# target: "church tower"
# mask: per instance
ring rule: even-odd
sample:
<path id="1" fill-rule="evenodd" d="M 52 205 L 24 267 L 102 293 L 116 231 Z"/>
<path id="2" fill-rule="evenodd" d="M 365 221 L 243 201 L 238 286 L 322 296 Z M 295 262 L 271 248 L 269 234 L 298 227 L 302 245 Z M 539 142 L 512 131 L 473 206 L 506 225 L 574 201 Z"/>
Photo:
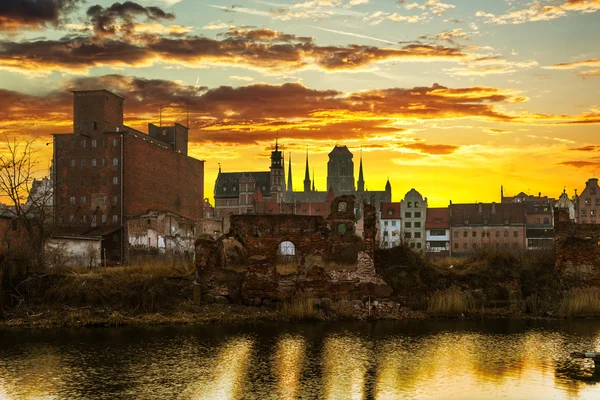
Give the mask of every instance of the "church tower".
<path id="1" fill-rule="evenodd" d="M 363 193 L 365 188 L 365 185 L 363 171 L 362 152 L 362 148 L 361 150 L 360 161 L 359 172 L 359 176 L 357 184 L 357 192 L 359 193 Z"/>
<path id="2" fill-rule="evenodd" d="M 336 196 L 348 194 L 354 194 L 355 189 L 354 186 L 354 172 L 353 155 L 346 146 L 335 146 L 333 150 L 329 154 L 327 183 L 328 188 L 332 188 Z"/>
<path id="3" fill-rule="evenodd" d="M 282 153 L 278 148 L 278 138 L 276 140 L 275 150 L 271 152 L 270 181 L 270 186 L 271 188 L 270 193 L 271 201 L 274 202 L 279 203 L 283 202 L 283 197 L 285 188 L 284 175 L 284 169 Z"/>
<path id="4" fill-rule="evenodd" d="M 288 157 L 289 157 L 288 168 L 288 177 L 286 189 L 285 200 L 287 202 L 292 202 L 293 200 L 293 194 L 292 175 L 291 156 L 291 152 L 289 152 Z"/>
<path id="5" fill-rule="evenodd" d="M 311 191 L 311 182 L 309 170 L 308 152 L 308 148 L 306 151 L 306 167 L 305 171 L 304 188 L 304 192 L 306 193 Z"/>

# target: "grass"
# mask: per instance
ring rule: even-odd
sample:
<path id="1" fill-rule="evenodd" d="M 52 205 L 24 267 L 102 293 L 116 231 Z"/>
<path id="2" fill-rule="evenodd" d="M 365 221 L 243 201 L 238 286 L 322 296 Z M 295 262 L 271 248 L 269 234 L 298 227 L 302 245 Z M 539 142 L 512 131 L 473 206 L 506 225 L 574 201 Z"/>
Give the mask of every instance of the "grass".
<path id="1" fill-rule="evenodd" d="M 473 302 L 470 296 L 466 294 L 457 287 L 454 286 L 447 289 L 434 292 L 429 299 L 428 304 L 428 311 L 433 314 L 440 315 L 458 315 L 463 314 L 469 311 L 473 308 Z"/>
<path id="2" fill-rule="evenodd" d="M 318 319 L 319 314 L 315 308 L 313 303 L 313 299 L 309 298 L 297 298 L 289 300 L 283 302 L 280 307 L 280 311 L 283 316 L 288 319 L 297 321 L 300 320 L 309 320 Z"/>
<path id="3" fill-rule="evenodd" d="M 600 316 L 600 288 L 597 287 L 573 288 L 564 296 L 559 311 L 562 316 L 569 317 L 595 317 Z"/>

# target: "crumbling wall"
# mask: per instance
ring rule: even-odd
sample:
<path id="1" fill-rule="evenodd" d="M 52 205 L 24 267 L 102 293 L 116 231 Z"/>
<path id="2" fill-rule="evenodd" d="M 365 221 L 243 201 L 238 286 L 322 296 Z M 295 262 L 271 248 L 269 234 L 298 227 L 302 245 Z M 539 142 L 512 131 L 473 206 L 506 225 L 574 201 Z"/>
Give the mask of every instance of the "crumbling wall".
<path id="1" fill-rule="evenodd" d="M 600 225 L 596 224 L 578 224 L 570 222 L 568 212 L 564 210 L 557 210 L 555 213 L 555 254 L 556 262 L 555 266 L 556 270 L 562 273 L 570 275 L 578 275 L 582 278 L 600 278 Z"/>
<path id="2" fill-rule="evenodd" d="M 343 298 L 360 298 L 365 295 L 384 297 L 391 295 L 391 289 L 376 273 L 373 263 L 376 233 L 374 229 L 376 222 L 374 207 L 368 206 L 366 241 L 369 245 L 366 249 L 362 239 L 354 234 L 355 217 L 354 210 L 354 196 L 342 196 L 332 201 L 331 212 L 326 220 L 319 216 L 250 214 L 230 216 L 230 232 L 209 245 L 205 241 L 197 243 L 197 253 L 196 257 L 199 277 L 212 293 L 246 300 L 261 299 L 281 300 L 297 296 Z M 239 253 L 244 253 L 244 261 L 240 261 Z M 214 254 L 206 259 L 206 253 Z M 240 291 L 233 292 L 233 287 Z"/>

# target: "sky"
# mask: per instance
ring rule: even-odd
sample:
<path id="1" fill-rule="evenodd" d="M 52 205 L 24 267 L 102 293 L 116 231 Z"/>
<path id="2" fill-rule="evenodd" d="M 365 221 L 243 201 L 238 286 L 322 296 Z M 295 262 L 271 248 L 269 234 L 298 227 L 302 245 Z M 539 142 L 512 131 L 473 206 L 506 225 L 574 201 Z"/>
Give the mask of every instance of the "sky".
<path id="1" fill-rule="evenodd" d="M 125 97 L 125 124 L 146 133 L 148 123 L 158 123 L 160 107 L 163 111 L 163 124 L 187 123 L 189 110 L 190 156 L 205 160 L 205 197 L 211 198 L 219 164 L 224 172 L 269 170 L 269 153 L 277 136 L 285 151 L 286 165 L 291 155 L 294 189 L 302 191 L 306 150 L 314 169 L 316 189 L 326 191 L 326 157 L 334 145 L 347 145 L 354 154 L 356 178 L 361 148 L 367 189 L 382 191 L 389 177 L 395 202 L 413 187 L 429 200 L 430 206 L 445 206 L 450 202 L 499 201 L 501 184 L 507 196 L 522 192 L 558 197 L 565 187 L 569 193 L 585 188 L 585 180 L 600 175 L 600 0 L 216 0 L 87 1 L 79 0 L 3 0 L 0 4 L 0 134 L 17 139 L 34 139 L 43 165 L 50 165 L 52 133 L 72 133 L 72 90 L 104 88 Z"/>

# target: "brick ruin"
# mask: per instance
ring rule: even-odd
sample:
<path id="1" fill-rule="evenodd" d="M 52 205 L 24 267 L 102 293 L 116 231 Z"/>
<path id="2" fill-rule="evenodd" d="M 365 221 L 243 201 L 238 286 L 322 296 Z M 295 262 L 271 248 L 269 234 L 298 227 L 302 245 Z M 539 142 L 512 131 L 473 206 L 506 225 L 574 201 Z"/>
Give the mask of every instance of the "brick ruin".
<path id="1" fill-rule="evenodd" d="M 366 295 L 385 297 L 391 295 L 392 290 L 376 273 L 373 262 L 377 236 L 376 229 L 377 217 L 375 207 L 368 205 L 363 206 L 365 230 L 363 239 L 354 234 L 355 224 L 355 196 L 348 195 L 336 198 L 331 205 L 331 211 L 328 217 L 285 214 L 274 215 L 256 214 L 232 215 L 230 232 L 216 240 L 208 235 L 202 236 L 196 243 L 196 263 L 199 278 L 209 293 L 228 297 L 232 301 L 257 302 L 267 299 L 276 301 L 297 297 L 329 298 L 333 300 L 348 299 L 359 299 Z"/>
<path id="2" fill-rule="evenodd" d="M 555 210 L 555 253 L 556 261 L 555 266 L 556 270 L 562 273 L 570 275 L 577 275 L 583 278 L 600 278 L 600 224 L 585 224 L 570 222 L 568 210 Z"/>

